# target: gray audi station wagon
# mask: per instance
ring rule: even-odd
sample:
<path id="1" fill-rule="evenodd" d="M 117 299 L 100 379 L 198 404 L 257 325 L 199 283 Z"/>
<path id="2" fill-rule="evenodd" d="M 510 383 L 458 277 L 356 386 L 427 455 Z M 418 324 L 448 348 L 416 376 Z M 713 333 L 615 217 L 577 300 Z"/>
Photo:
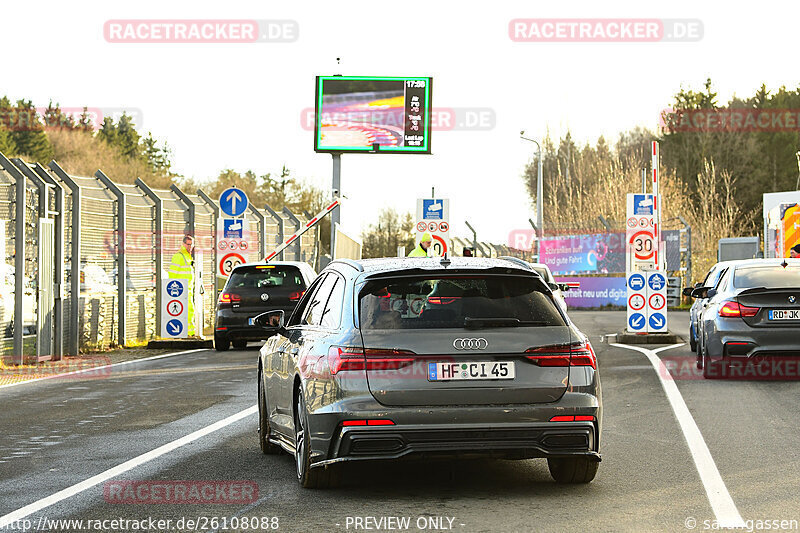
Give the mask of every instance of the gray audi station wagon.
<path id="1" fill-rule="evenodd" d="M 396 258 L 334 261 L 317 277 L 288 318 L 282 310 L 265 312 L 254 320 L 259 327 L 278 329 L 259 350 L 258 375 L 259 441 L 265 455 L 285 451 L 295 456 L 298 481 L 303 487 L 320 488 L 335 484 L 340 470 L 349 462 L 409 458 L 489 456 L 510 459 L 547 458 L 552 478 L 561 483 L 588 483 L 594 478 L 598 468 L 602 405 L 596 358 L 590 343 L 555 301 L 550 288 L 531 267 L 518 260 L 462 258 Z"/>

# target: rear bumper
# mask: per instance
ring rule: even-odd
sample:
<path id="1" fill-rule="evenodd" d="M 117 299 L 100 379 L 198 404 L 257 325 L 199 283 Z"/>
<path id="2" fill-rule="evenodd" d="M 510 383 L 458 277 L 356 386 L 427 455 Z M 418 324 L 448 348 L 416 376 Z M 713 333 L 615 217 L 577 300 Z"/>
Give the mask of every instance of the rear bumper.
<path id="1" fill-rule="evenodd" d="M 508 424 L 491 428 L 466 425 L 427 425 L 364 427 L 342 427 L 331 443 L 331 453 L 329 459 L 318 462 L 313 466 L 355 461 L 408 458 L 425 459 L 435 457 L 493 457 L 519 459 L 585 456 L 600 462 L 601 457 L 597 450 L 596 425 L 592 422 L 574 423 L 552 423 L 545 425 Z"/>
<path id="2" fill-rule="evenodd" d="M 215 326 L 215 335 L 224 336 L 231 340 L 262 340 L 267 339 L 276 333 L 275 329 L 267 330 L 248 324 L 249 319 L 267 311 L 267 309 L 254 309 L 242 312 L 239 311 L 235 312 L 231 309 L 218 309 L 216 313 Z M 277 309 L 283 309 L 287 317 L 294 309 L 276 308 Z"/>
<path id="3" fill-rule="evenodd" d="M 746 324 L 743 320 L 735 318 L 726 319 L 722 318 L 716 318 L 716 331 L 708 339 L 708 353 L 712 360 L 719 360 L 723 358 L 738 359 L 749 359 L 763 357 L 795 357 L 800 358 L 800 345 L 797 340 L 800 335 L 800 328 L 788 327 L 752 327 Z"/>

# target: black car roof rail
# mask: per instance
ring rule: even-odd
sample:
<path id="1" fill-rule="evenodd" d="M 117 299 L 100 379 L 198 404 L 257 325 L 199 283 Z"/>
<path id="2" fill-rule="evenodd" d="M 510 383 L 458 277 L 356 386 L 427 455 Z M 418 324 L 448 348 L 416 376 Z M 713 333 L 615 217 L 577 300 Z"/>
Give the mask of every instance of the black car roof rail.
<path id="1" fill-rule="evenodd" d="M 349 266 L 353 268 L 359 272 L 364 272 L 363 266 L 359 263 L 351 259 L 342 258 L 336 259 L 331 262 L 331 264 L 340 263 Z"/>

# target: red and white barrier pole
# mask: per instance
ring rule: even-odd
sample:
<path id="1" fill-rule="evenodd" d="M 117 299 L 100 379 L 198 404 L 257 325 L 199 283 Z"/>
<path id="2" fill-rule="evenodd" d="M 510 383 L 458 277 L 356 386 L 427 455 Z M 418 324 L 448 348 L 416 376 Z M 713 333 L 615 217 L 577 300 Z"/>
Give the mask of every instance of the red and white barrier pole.
<path id="1" fill-rule="evenodd" d="M 654 255 L 655 269 L 660 271 L 660 259 L 659 255 L 660 241 L 660 213 L 658 183 L 659 153 L 658 141 L 652 141 L 652 157 L 651 161 L 652 175 L 653 212 L 653 219 Z"/>
<path id="2" fill-rule="evenodd" d="M 338 198 L 322 210 L 309 220 L 306 225 L 289 237 L 272 252 L 265 257 L 264 261 L 268 262 L 278 255 L 281 252 L 315 225 L 321 221 L 326 215 L 340 205 L 340 200 Z"/>

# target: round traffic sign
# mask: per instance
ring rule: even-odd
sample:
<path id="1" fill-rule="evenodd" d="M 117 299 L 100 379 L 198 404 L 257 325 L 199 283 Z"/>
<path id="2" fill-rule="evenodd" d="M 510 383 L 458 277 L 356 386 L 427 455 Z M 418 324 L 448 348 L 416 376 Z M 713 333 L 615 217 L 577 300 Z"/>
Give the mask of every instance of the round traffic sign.
<path id="1" fill-rule="evenodd" d="M 449 228 L 449 224 L 447 222 L 443 221 L 444 222 L 439 223 L 439 231 L 442 232 L 448 232 Z"/>
<path id="2" fill-rule="evenodd" d="M 659 310 L 663 309 L 666 303 L 666 299 L 660 294 L 652 294 L 649 299 L 649 307 L 654 310 Z"/>
<path id="3" fill-rule="evenodd" d="M 644 308 L 645 304 L 645 300 L 644 296 L 638 293 L 633 293 L 630 297 L 628 301 L 628 306 L 633 310 L 638 311 Z"/>
<path id="4" fill-rule="evenodd" d="M 238 247 L 237 242 L 238 241 L 232 240 L 229 243 L 229 249 L 233 251 L 233 250 L 237 250 Z"/>
<path id="5" fill-rule="evenodd" d="M 648 259 L 653 256 L 654 252 L 653 247 L 653 236 L 651 232 L 644 229 L 643 231 L 639 231 L 632 235 L 629 241 L 632 250 L 636 258 L 642 260 Z"/>
<path id="6" fill-rule="evenodd" d="M 643 275 L 638 273 L 635 273 L 629 277 L 628 281 L 628 285 L 631 289 L 636 291 L 643 290 L 645 286 L 645 279 Z"/>
<path id="7" fill-rule="evenodd" d="M 628 322 L 629 326 L 631 330 L 636 331 L 643 329 L 646 325 L 646 321 L 645 316 L 641 313 L 636 312 L 630 315 Z"/>
<path id="8" fill-rule="evenodd" d="M 180 336 L 183 330 L 183 323 L 178 319 L 172 319 L 167 322 L 165 330 L 166 329 L 168 335 L 175 337 Z"/>
<path id="9" fill-rule="evenodd" d="M 247 241 L 240 241 L 239 243 L 239 247 L 241 251 L 247 250 L 248 246 L 248 245 Z"/>
<path id="10" fill-rule="evenodd" d="M 183 292 L 184 288 L 183 282 L 173 279 L 167 283 L 166 288 L 167 292 L 172 298 L 176 298 L 180 296 Z"/>
<path id="11" fill-rule="evenodd" d="M 428 225 L 428 231 L 433 232 L 439 231 L 438 230 L 439 226 L 438 225 L 436 222 L 430 222 Z"/>
<path id="12" fill-rule="evenodd" d="M 662 274 L 654 273 L 649 276 L 648 280 L 648 284 L 651 289 L 657 291 L 661 290 L 666 284 L 666 279 Z"/>
<path id="13" fill-rule="evenodd" d="M 426 223 L 421 221 L 422 222 L 418 222 L 417 226 L 417 230 L 420 232 L 422 232 L 426 231 L 427 227 L 427 225 Z"/>
<path id="14" fill-rule="evenodd" d="M 443 238 L 438 235 L 432 235 L 432 243 L 431 247 L 433 251 L 433 256 L 443 256 L 448 250 L 447 244 Z"/>
<path id="15" fill-rule="evenodd" d="M 167 311 L 170 316 L 177 317 L 183 313 L 183 303 L 178 300 L 172 300 L 167 303 Z"/>
<path id="16" fill-rule="evenodd" d="M 237 265 L 245 263 L 244 259 L 240 254 L 236 253 L 229 253 L 220 259 L 219 264 L 219 269 L 220 275 L 227 277 L 233 270 Z"/>
<path id="17" fill-rule="evenodd" d="M 661 313 L 656 312 L 649 316 L 649 324 L 651 329 L 656 330 L 665 329 L 666 325 L 666 317 Z"/>
<path id="18" fill-rule="evenodd" d="M 231 187 L 224 190 L 220 196 L 219 201 L 220 208 L 223 213 L 230 217 L 238 217 L 244 213 L 248 205 L 248 199 L 246 194 L 243 190 L 236 187 Z"/>
<path id="19" fill-rule="evenodd" d="M 643 228 L 648 227 L 650 224 L 650 220 L 649 222 L 648 217 L 641 217 L 639 221 L 639 226 Z"/>
<path id="20" fill-rule="evenodd" d="M 221 240 L 218 243 L 218 249 L 222 251 L 226 250 L 228 248 L 228 244 L 227 241 Z"/>
<path id="21" fill-rule="evenodd" d="M 627 221 L 627 226 L 630 228 L 635 228 L 637 225 L 637 219 L 634 217 L 629 217 Z"/>

